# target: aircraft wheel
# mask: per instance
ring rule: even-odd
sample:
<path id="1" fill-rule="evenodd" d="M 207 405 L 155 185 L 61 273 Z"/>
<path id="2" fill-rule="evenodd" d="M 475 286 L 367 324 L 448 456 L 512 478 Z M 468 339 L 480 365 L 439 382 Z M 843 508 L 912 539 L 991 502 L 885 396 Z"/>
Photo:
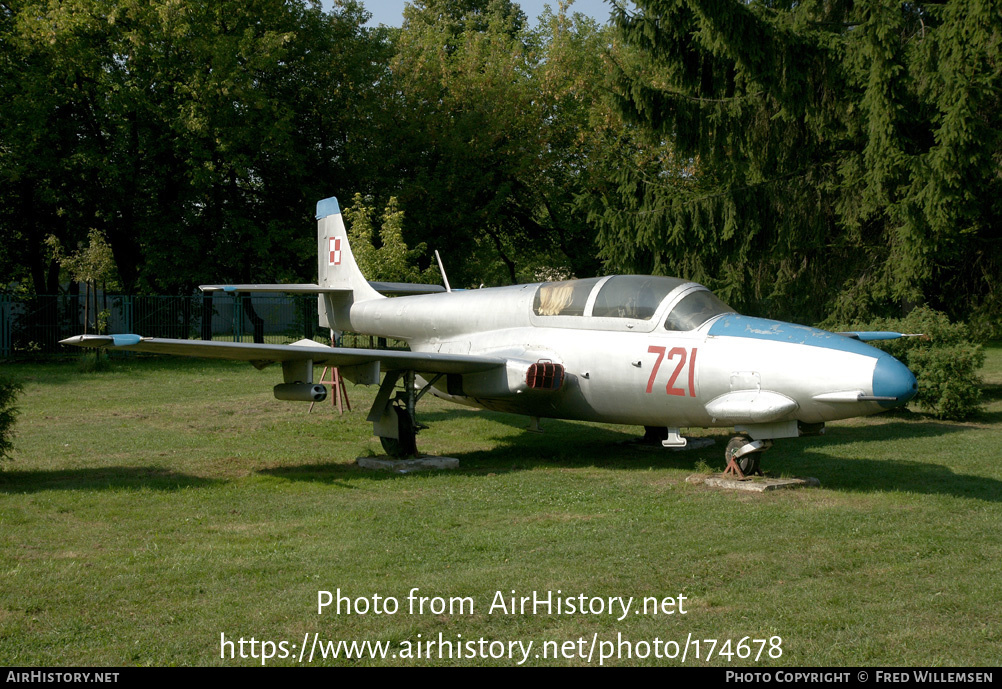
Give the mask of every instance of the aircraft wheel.
<path id="1" fill-rule="evenodd" d="M 393 458 L 403 458 L 416 456 L 416 437 L 413 423 L 407 411 L 400 407 L 393 407 L 397 417 L 398 432 L 399 438 L 384 437 L 380 436 L 380 443 L 386 453 Z"/>
<path id="2" fill-rule="evenodd" d="M 745 476 L 753 475 L 759 473 L 759 458 L 760 452 L 757 451 L 746 454 L 735 460 L 738 467 Z M 729 463 L 732 456 L 736 452 L 750 441 L 746 436 L 734 436 L 728 443 L 725 450 L 725 462 Z"/>
<path id="3" fill-rule="evenodd" d="M 654 446 L 660 448 L 662 442 L 668 438 L 668 429 L 663 426 L 644 426 L 645 431 L 644 436 L 637 441 L 637 444 Z"/>

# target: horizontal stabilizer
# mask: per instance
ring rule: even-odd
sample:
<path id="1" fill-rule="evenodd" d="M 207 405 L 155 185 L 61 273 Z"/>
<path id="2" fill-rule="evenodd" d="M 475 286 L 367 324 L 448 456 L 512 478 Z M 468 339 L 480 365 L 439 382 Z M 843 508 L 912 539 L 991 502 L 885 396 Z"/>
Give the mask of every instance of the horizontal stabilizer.
<path id="1" fill-rule="evenodd" d="M 815 395 L 811 398 L 816 401 L 832 403 L 882 402 L 889 401 L 896 401 L 898 397 L 868 395 L 861 391 L 848 391 L 824 393 Z"/>
<path id="2" fill-rule="evenodd" d="M 836 333 L 843 336 L 862 341 L 892 340 L 907 337 L 920 337 L 928 339 L 928 336 L 921 334 L 905 334 L 897 332 L 887 331 L 848 331 Z"/>
<path id="3" fill-rule="evenodd" d="M 370 349 L 337 348 L 301 340 L 295 344 L 287 345 L 154 338 L 131 335 L 79 335 L 62 340 L 61 344 L 89 348 L 112 347 L 121 350 L 217 359 L 247 361 L 260 368 L 276 362 L 312 360 L 316 365 L 351 366 L 379 362 L 383 370 L 407 370 L 422 373 L 473 373 L 506 366 L 506 360 L 496 357 Z"/>
<path id="4" fill-rule="evenodd" d="M 249 293 L 268 293 L 313 294 L 351 292 L 351 288 L 341 287 L 322 287 L 316 284 L 307 284 L 247 284 L 219 285 L 202 285 L 198 288 L 204 292 Z M 445 292 L 445 288 L 439 285 L 389 282 L 369 281 L 369 285 L 378 292 L 385 295 L 412 295 Z"/>
<path id="5" fill-rule="evenodd" d="M 412 295 L 438 293 L 447 292 L 446 288 L 440 285 L 389 282 L 369 281 L 369 285 L 378 292 L 385 295 Z"/>
<path id="6" fill-rule="evenodd" d="M 348 288 L 327 288 L 314 284 L 235 284 L 233 285 L 200 285 L 199 289 L 204 292 L 215 292 L 220 291 L 228 293 L 279 293 L 302 294 L 311 294 L 345 292 L 350 292 Z"/>

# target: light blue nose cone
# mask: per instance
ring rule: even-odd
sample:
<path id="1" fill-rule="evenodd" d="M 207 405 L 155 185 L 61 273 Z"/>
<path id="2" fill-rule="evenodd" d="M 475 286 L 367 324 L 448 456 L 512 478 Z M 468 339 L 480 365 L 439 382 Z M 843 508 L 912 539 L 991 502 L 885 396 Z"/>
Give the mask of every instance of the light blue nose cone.
<path id="1" fill-rule="evenodd" d="M 890 407 L 900 406 L 915 396 L 917 392 L 917 382 L 915 377 L 907 367 L 895 358 L 887 355 L 878 358 L 873 375 L 872 383 L 873 395 L 880 397 L 893 397 L 898 399 L 894 401 L 881 402 L 881 406 Z"/>

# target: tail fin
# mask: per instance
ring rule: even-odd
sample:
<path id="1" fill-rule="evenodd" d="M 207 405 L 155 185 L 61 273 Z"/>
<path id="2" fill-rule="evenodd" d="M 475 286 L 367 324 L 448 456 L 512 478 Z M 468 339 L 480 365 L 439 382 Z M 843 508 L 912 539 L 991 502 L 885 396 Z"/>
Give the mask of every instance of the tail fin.
<path id="1" fill-rule="evenodd" d="M 348 313 L 352 303 L 384 298 L 368 282 L 358 267 L 353 255 L 337 199 L 332 197 L 317 202 L 318 240 L 318 284 L 321 288 L 345 290 L 336 292 L 324 292 L 319 295 L 320 326 L 343 330 L 348 322 Z"/>

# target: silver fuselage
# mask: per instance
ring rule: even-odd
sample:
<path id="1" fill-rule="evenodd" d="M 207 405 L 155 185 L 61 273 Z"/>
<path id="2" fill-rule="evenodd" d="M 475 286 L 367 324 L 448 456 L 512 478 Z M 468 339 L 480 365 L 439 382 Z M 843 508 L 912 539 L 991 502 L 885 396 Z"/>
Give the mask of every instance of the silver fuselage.
<path id="1" fill-rule="evenodd" d="M 541 316 L 532 309 L 539 283 L 506 287 L 364 301 L 347 306 L 340 320 L 355 332 L 405 340 L 413 351 L 496 356 L 519 362 L 549 361 L 563 365 L 567 373 L 563 386 L 555 391 L 530 389 L 524 379 L 525 366 L 465 376 L 459 386 L 436 381 L 435 394 L 462 404 L 535 416 L 651 426 L 688 427 L 738 427 L 765 438 L 795 435 L 795 423 L 812 424 L 875 413 L 894 405 L 873 401 L 846 401 L 854 395 L 906 398 L 914 394 L 914 377 L 902 364 L 880 350 L 849 338 L 808 327 L 731 314 L 717 315 L 691 331 L 665 330 L 666 317 L 683 297 L 704 287 L 685 282 L 667 296 L 650 319 Z"/>

